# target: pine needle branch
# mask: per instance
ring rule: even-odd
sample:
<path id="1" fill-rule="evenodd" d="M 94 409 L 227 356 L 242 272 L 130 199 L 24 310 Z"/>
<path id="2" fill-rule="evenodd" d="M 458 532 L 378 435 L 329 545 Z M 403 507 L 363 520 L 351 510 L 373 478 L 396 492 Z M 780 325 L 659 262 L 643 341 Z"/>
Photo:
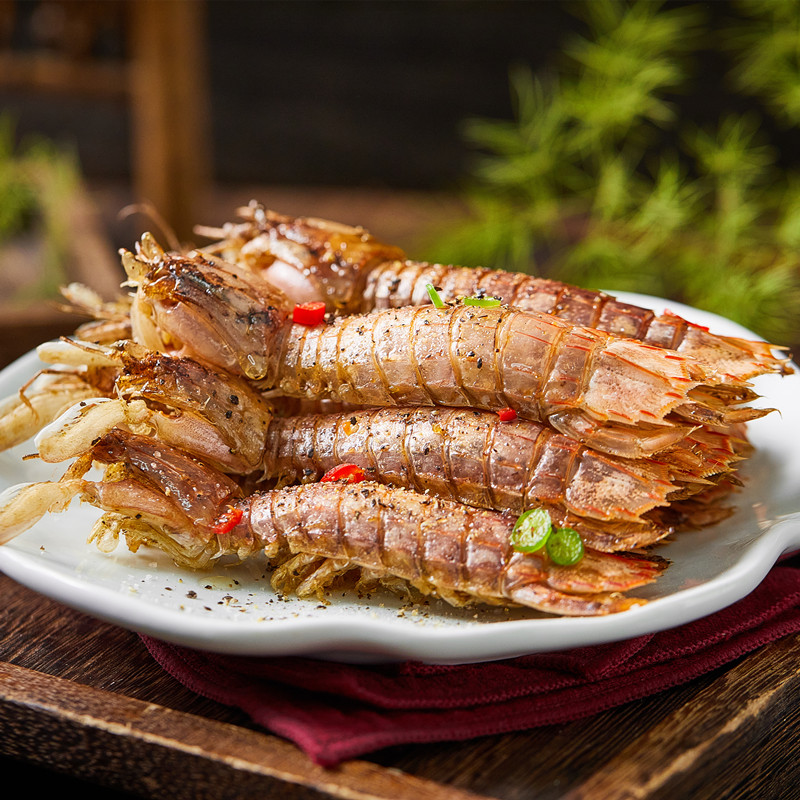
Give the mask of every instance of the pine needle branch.
<path id="1" fill-rule="evenodd" d="M 696 127 L 676 115 L 672 100 L 688 87 L 689 65 L 708 32 L 698 5 L 667 9 L 659 2 L 597 0 L 577 5 L 586 29 L 564 44 L 562 60 L 547 79 L 517 65 L 509 75 L 515 116 L 512 121 L 468 120 L 463 133 L 480 154 L 470 177 L 471 220 L 440 235 L 431 250 L 435 260 L 531 271 L 589 287 L 657 294 L 724 314 L 776 341 L 800 342 L 800 250 L 800 175 L 778 171 L 779 154 L 764 133 L 763 120 L 754 113 L 726 113 L 714 129 Z M 741 91 L 756 93 L 788 123 L 800 124 L 800 5 L 794 1 L 739 2 L 742 18 L 730 27 L 722 48 L 735 62 L 733 71 Z M 662 134 L 668 125 L 675 129 L 669 140 Z M 796 114 L 792 103 L 795 90 L 799 101 Z M 793 31 L 793 47 L 783 33 Z"/>

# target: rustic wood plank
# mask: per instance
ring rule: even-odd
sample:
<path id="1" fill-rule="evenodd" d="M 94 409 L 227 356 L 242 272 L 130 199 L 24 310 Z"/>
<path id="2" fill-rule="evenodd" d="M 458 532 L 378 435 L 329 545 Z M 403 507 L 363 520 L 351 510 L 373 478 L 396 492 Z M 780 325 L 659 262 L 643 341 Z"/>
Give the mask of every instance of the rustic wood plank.
<path id="1" fill-rule="evenodd" d="M 607 762 L 589 778 L 564 796 L 564 800 L 643 800 L 687 796 L 696 800 L 728 797 L 783 797 L 781 785 L 792 786 L 800 769 L 787 770 L 784 763 L 776 774 L 759 774 L 757 759 L 764 761 L 776 754 L 765 755 L 770 743 L 765 733 L 770 733 L 780 752 L 776 759 L 779 764 L 787 750 L 786 734 L 797 729 L 800 676 L 797 665 L 800 654 L 800 636 L 791 636 L 763 648 L 725 673 L 686 704 L 652 727 L 648 732 Z M 660 753 L 659 759 L 642 758 L 642 753 Z M 779 721 L 784 731 L 774 729 Z"/>
<path id="2" fill-rule="evenodd" d="M 223 797 L 346 798 L 354 800 L 477 800 L 478 796 L 376 766 L 365 761 L 351 761 L 332 771 L 315 765 L 294 746 L 278 738 L 225 723 L 211 721 L 146 702 L 91 688 L 0 662 L 0 750 L 10 757 L 39 761 L 48 767 L 149 796 L 164 791 L 177 798 L 214 798 Z"/>
<path id="3" fill-rule="evenodd" d="M 712 676 L 639 701 L 633 702 L 575 722 L 457 742 L 393 748 L 388 751 L 371 755 L 370 760 L 448 785 L 508 800 L 561 800 L 570 789 L 591 777 L 608 760 L 627 747 L 632 747 L 654 723 L 666 717 L 675 709 L 691 703 L 694 696 Z M 658 763 L 662 755 L 656 750 L 642 750 L 642 757 Z"/>

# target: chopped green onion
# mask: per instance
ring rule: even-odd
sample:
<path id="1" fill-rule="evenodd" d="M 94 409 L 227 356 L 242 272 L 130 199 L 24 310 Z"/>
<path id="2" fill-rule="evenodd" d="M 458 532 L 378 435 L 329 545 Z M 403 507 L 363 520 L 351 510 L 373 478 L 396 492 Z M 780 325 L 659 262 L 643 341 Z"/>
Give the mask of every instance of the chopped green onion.
<path id="1" fill-rule="evenodd" d="M 495 297 L 466 297 L 462 299 L 465 305 L 483 307 L 495 307 L 501 305 L 501 300 Z"/>
<path id="2" fill-rule="evenodd" d="M 437 308 L 445 308 L 446 304 L 441 298 L 436 288 L 431 284 L 426 284 L 426 288 L 429 296 L 433 305 Z"/>
<path id="3" fill-rule="evenodd" d="M 557 528 L 546 541 L 546 550 L 551 560 L 558 565 L 569 566 L 575 564 L 581 560 L 584 554 L 584 546 L 579 533 L 571 528 Z"/>
<path id="4" fill-rule="evenodd" d="M 552 530 L 552 522 L 549 514 L 546 510 L 539 508 L 527 510 L 520 515 L 511 533 L 511 540 L 513 548 L 519 552 L 527 553 L 536 551 L 542 548 L 547 542 Z"/>

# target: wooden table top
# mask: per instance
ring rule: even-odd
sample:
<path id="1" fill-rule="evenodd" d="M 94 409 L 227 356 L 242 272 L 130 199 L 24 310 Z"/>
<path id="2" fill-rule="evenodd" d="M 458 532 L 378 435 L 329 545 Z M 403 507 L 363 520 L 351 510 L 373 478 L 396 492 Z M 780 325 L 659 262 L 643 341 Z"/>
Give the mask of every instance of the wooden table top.
<path id="1" fill-rule="evenodd" d="M 800 636 L 790 636 L 688 684 L 578 722 L 461 742 L 393 747 L 329 770 L 314 765 L 296 746 L 256 728 L 242 713 L 195 695 L 158 667 L 136 634 L 65 607 L 0 575 L 3 602 L 0 632 L 0 756 L 5 756 L 4 777 L 23 776 L 26 788 L 64 788 L 77 781 L 85 798 L 119 796 L 190 798 L 342 798 L 407 800 L 487 798 L 556 800 L 638 798 L 797 798 L 800 721 Z"/>

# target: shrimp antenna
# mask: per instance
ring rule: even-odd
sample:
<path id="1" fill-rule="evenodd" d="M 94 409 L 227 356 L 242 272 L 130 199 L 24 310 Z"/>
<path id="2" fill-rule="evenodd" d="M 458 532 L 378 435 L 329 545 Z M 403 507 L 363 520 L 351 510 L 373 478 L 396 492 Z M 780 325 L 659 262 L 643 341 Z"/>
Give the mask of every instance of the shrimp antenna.
<path id="1" fill-rule="evenodd" d="M 174 230 L 166 221 L 153 204 L 146 200 L 136 203 L 127 205 L 120 210 L 118 214 L 119 219 L 124 219 L 135 214 L 140 214 L 148 219 L 158 227 L 172 250 L 177 253 L 185 254 L 186 248 L 182 246 Z"/>

